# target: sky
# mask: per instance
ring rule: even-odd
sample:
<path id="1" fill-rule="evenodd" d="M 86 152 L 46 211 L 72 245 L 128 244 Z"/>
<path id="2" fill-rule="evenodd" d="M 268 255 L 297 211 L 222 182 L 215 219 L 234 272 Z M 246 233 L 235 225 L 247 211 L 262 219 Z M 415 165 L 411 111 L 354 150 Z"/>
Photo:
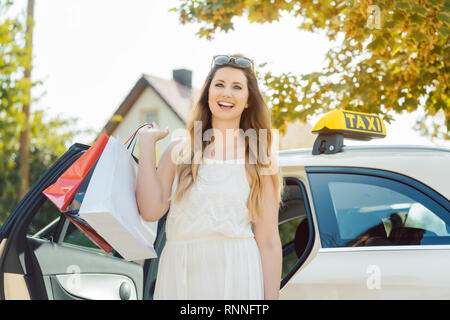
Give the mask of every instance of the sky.
<path id="1" fill-rule="evenodd" d="M 227 33 L 218 33 L 212 41 L 201 39 L 194 34 L 201 28 L 198 24 L 181 25 L 177 13 L 168 10 L 179 5 L 179 0 L 131 0 L 127 1 L 107 0 L 40 0 L 35 2 L 35 25 L 33 36 L 33 63 L 32 80 L 42 80 L 44 84 L 32 91 L 33 97 L 42 96 L 32 108 L 45 109 L 47 116 L 75 117 L 79 119 L 77 129 L 93 129 L 96 133 L 101 130 L 143 73 L 171 80 L 173 69 L 185 68 L 193 71 L 193 86 L 200 88 L 209 70 L 213 54 L 243 53 L 258 63 L 266 62 L 273 75 L 288 72 L 299 75 L 320 70 L 324 65 L 325 53 L 335 45 L 323 35 L 299 30 L 299 20 L 286 15 L 278 22 L 263 25 L 249 22 L 244 18 L 235 18 L 235 31 Z M 417 114 L 406 114 L 387 127 L 387 138 L 363 143 L 380 144 L 418 144 L 450 147 L 450 141 L 430 141 L 412 130 Z M 27 0 L 16 0 L 11 12 L 26 12 Z M 92 135 L 81 135 L 76 138 L 76 142 L 91 144 Z M 311 119 L 312 126 L 320 117 L 315 117 Z M 346 145 L 362 144 L 350 141 Z"/>

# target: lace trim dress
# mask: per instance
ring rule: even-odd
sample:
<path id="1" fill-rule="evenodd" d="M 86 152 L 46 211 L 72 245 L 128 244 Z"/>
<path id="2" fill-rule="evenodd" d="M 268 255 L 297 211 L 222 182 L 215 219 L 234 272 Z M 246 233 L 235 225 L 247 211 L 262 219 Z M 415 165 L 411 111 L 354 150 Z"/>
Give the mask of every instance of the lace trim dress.
<path id="1" fill-rule="evenodd" d="M 247 201 L 250 189 L 246 176 L 244 159 L 217 160 L 205 157 L 199 168 L 197 180 L 179 204 L 171 203 L 166 222 L 166 235 L 167 241 L 160 256 L 154 299 L 186 299 L 190 300 L 203 299 L 264 299 L 263 274 L 260 253 L 251 226 L 247 205 Z M 172 195 L 176 187 L 177 175 L 172 186 Z"/>

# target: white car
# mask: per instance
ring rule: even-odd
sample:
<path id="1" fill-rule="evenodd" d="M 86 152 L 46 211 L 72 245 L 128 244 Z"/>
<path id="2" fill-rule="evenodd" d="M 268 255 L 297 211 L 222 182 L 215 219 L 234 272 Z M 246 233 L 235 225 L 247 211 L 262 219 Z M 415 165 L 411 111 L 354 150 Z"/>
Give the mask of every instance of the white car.
<path id="1" fill-rule="evenodd" d="M 279 212 L 279 227 L 283 248 L 283 266 L 280 299 L 450 299 L 450 202 L 450 149 L 416 146 L 371 146 L 345 147 L 344 138 L 367 140 L 385 135 L 384 126 L 380 118 L 374 115 L 336 110 L 325 116 L 314 129 L 319 135 L 313 149 L 279 151 L 279 162 L 286 185 L 284 203 Z M 114 250 L 108 254 L 98 247 L 41 193 L 90 147 L 75 143 L 31 188 L 27 194 L 18 204 L 0 230 L 0 299 L 152 299 L 159 259 L 151 259 L 139 262 L 127 262 Z M 165 214 L 158 224 L 158 234 L 154 246 L 159 256 L 165 243 Z M 82 195 L 86 186 L 82 185 L 76 195 Z"/>
<path id="2" fill-rule="evenodd" d="M 450 201 L 450 149 L 420 146 L 343 146 L 343 139 L 335 136 L 340 135 L 366 140 L 365 135 L 384 135 L 384 129 L 380 133 L 360 132 L 354 137 L 345 125 L 344 111 L 332 111 L 320 121 L 312 131 L 320 132 L 314 149 L 280 151 L 280 167 L 287 183 L 286 206 L 280 210 L 280 231 L 284 253 L 281 299 L 450 299 Z M 357 117 L 377 116 L 353 113 Z"/>

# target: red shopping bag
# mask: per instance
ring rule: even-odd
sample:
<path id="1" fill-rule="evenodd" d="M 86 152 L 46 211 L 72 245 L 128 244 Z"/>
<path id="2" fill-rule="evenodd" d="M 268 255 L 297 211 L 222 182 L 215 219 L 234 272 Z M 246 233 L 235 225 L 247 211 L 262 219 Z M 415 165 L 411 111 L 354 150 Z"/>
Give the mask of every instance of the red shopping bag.
<path id="1" fill-rule="evenodd" d="M 55 183 L 44 190 L 43 192 L 47 197 L 51 201 L 58 207 L 61 212 L 64 212 L 75 195 L 77 190 L 84 179 L 103 151 L 108 141 L 109 137 L 107 134 L 103 134 L 81 157 L 72 164 L 70 168 L 61 175 Z"/>
<path id="2" fill-rule="evenodd" d="M 73 215 L 68 213 L 64 213 L 65 216 L 77 227 L 92 241 L 107 253 L 109 254 L 112 250 L 113 249 L 106 240 L 102 237 L 85 221 L 80 217 L 77 215 Z"/>

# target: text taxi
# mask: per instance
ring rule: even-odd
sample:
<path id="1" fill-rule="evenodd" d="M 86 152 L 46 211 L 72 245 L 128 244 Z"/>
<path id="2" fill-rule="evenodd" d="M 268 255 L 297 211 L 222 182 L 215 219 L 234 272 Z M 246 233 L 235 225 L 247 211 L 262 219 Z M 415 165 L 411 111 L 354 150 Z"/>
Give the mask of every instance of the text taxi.
<path id="1" fill-rule="evenodd" d="M 318 134 L 313 149 L 280 151 L 280 165 L 286 184 L 285 205 L 281 208 L 279 227 L 283 245 L 283 273 L 281 299 L 450 299 L 450 202 L 450 149 L 420 146 L 344 146 L 344 138 L 366 140 L 385 137 L 386 133 L 383 121 L 376 115 L 340 110 L 335 110 L 323 117 L 312 131 Z"/>
<path id="2" fill-rule="evenodd" d="M 280 299 L 450 299 L 450 203 L 450 149 L 415 146 L 344 146 L 344 138 L 367 140 L 386 136 L 383 121 L 375 115 L 339 110 L 335 110 L 324 116 L 313 130 L 319 135 L 312 149 L 279 151 L 279 163 L 286 185 L 283 204 L 279 213 L 279 229 L 283 247 L 283 266 Z M 17 205 L 0 230 L 0 299 L 153 299 L 159 258 L 136 262 L 125 261 L 114 249 L 109 255 L 100 249 L 43 195 L 42 191 L 55 182 L 90 146 L 76 143 L 46 171 Z M 158 233 L 154 246 L 159 257 L 165 243 L 165 214 L 158 224 Z M 81 198 L 87 187 L 83 184 L 76 192 Z"/>

